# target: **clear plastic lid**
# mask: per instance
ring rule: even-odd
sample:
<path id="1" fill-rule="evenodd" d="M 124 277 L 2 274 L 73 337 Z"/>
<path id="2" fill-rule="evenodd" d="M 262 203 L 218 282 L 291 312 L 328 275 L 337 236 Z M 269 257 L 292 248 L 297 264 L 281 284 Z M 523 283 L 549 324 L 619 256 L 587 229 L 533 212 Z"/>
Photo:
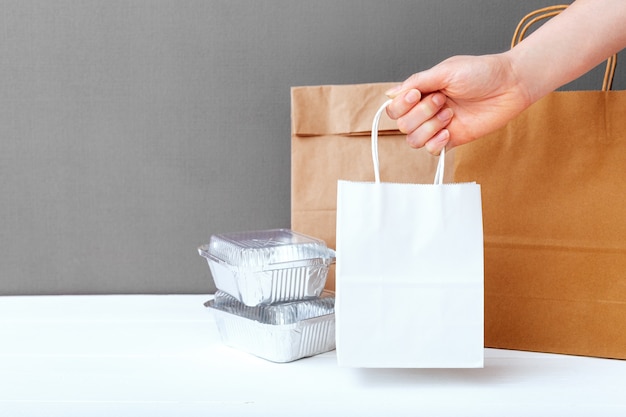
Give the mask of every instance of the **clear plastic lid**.
<path id="1" fill-rule="evenodd" d="M 285 325 L 294 323 L 309 319 L 335 313 L 334 312 L 335 297 L 333 292 L 327 291 L 322 292 L 321 296 L 313 299 L 281 303 L 270 305 L 261 305 L 253 307 L 247 306 L 239 301 L 234 297 L 222 291 L 217 291 L 213 300 L 206 302 L 205 306 L 210 307 L 265 324 L 278 325 Z"/>
<path id="2" fill-rule="evenodd" d="M 334 262 L 334 251 L 328 248 L 324 241 L 301 234 L 288 229 L 272 229 L 268 230 L 226 233 L 211 236 L 210 243 L 201 247 L 199 252 L 202 256 L 223 262 L 233 266 L 255 269 L 284 264 L 285 267 L 289 267 L 313 263 L 328 264 Z"/>

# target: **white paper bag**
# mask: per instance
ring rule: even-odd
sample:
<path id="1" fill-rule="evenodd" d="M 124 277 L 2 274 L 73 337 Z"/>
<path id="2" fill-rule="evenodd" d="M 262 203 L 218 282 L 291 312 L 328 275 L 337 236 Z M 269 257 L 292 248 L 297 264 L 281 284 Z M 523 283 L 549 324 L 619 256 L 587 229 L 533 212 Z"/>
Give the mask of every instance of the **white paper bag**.
<path id="1" fill-rule="evenodd" d="M 483 235 L 480 185 L 473 183 L 443 184 L 444 152 L 440 156 L 434 184 L 381 183 L 378 171 L 377 139 L 378 121 L 387 101 L 375 115 L 372 130 L 372 149 L 376 182 L 369 183 L 340 180 L 338 184 L 336 250 L 336 340 L 339 366 L 360 367 L 415 368 L 474 368 L 483 366 L 484 349 L 483 290 Z"/>

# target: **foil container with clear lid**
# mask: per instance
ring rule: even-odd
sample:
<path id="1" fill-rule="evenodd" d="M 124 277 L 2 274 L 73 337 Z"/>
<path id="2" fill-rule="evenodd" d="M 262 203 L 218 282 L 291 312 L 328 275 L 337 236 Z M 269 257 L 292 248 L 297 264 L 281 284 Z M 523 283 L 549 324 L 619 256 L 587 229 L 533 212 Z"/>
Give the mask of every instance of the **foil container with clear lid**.
<path id="1" fill-rule="evenodd" d="M 287 229 L 273 229 L 256 231 L 225 233 L 211 236 L 210 242 L 198 248 L 200 255 L 206 258 L 217 289 L 227 293 L 249 306 L 289 301 L 309 299 L 319 296 L 324 288 L 329 267 L 335 261 L 335 252 L 326 246 L 325 242 Z"/>
<path id="2" fill-rule="evenodd" d="M 213 300 L 207 301 L 204 305 L 212 310 L 223 343 L 267 360 L 275 362 L 288 362 L 330 351 L 335 349 L 335 340 L 334 293 L 325 290 L 320 296 L 313 299 L 267 305 L 261 305 L 254 307 L 247 306 L 223 291 L 217 291 Z"/>

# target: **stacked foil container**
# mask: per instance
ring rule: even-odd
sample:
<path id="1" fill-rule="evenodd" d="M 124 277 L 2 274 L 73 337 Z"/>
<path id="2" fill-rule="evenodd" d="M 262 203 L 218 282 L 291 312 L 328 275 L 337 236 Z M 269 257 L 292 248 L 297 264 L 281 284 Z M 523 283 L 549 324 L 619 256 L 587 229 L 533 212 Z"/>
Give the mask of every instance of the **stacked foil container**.
<path id="1" fill-rule="evenodd" d="M 217 289 L 214 298 L 205 304 L 213 313 L 223 343 L 274 362 L 289 362 L 335 349 L 334 293 L 324 290 L 329 267 L 335 260 L 335 254 L 323 241 L 286 229 L 263 230 L 212 235 L 209 243 L 198 248 L 200 255 L 206 258 Z"/>

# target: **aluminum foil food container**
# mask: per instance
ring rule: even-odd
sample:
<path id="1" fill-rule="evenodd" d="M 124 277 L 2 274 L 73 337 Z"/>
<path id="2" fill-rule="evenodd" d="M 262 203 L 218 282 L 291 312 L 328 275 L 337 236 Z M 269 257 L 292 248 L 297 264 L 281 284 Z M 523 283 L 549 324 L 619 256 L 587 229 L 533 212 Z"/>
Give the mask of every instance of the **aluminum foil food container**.
<path id="1" fill-rule="evenodd" d="M 228 294 L 218 290 L 214 299 L 204 304 L 213 312 L 222 342 L 227 345 L 241 350 L 270 361 L 284 363 L 330 351 L 335 349 L 335 335 L 334 296 L 332 292 L 324 291 L 320 296 L 314 299 L 253 307 L 247 306 Z"/>
<path id="2" fill-rule="evenodd" d="M 287 229 L 266 230 L 220 234 L 211 236 L 210 242 L 198 248 L 200 255 L 206 258 L 217 289 L 227 293 L 249 306 L 314 298 L 320 295 L 325 285 L 329 267 L 335 261 L 335 252 L 326 246 L 325 242 Z"/>

